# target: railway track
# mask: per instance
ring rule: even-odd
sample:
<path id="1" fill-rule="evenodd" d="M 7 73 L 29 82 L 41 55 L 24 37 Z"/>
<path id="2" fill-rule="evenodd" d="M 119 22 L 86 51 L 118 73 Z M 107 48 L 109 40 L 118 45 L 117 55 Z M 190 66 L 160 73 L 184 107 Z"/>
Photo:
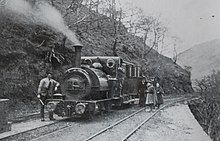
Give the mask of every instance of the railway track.
<path id="1" fill-rule="evenodd" d="M 20 129 L 22 130 L 16 129 L 15 131 L 11 131 L 0 134 L 0 140 L 2 141 L 21 140 L 25 141 L 25 140 L 29 141 L 30 140 L 44 135 L 49 133 L 54 132 L 57 130 L 61 130 L 65 128 L 69 127 L 68 122 L 67 123 L 65 122 L 69 119 L 67 118 L 63 119 L 54 121 L 50 121 L 42 123 L 40 123 L 40 121 L 34 121 L 27 124 L 25 123 L 21 123 L 19 124 L 23 124 L 21 125 L 25 127 L 25 125 L 27 129 Z M 39 125 L 35 127 L 34 125 L 38 124 L 39 123 Z M 34 127 L 32 127 L 32 122 L 33 124 Z M 15 128 L 16 126 L 16 125 L 14 126 Z M 13 128 L 13 124 L 12 127 Z"/>
<path id="2" fill-rule="evenodd" d="M 32 139 L 36 140 L 45 136 L 48 136 L 52 134 L 56 134 L 58 132 L 62 132 L 63 130 L 67 130 L 73 128 L 73 125 L 75 125 L 75 123 L 71 121 L 71 124 L 68 120 L 71 118 L 67 118 L 63 119 L 54 121 L 51 121 L 46 124 L 39 125 L 38 127 L 28 130 L 21 132 L 16 133 L 10 136 L 7 136 L 0 139 L 3 140 L 18 140 L 16 139 L 23 140 L 32 140 Z M 176 98 L 172 99 L 165 99 L 165 104 L 167 100 L 170 103 L 166 104 L 158 110 L 151 114 L 150 117 L 148 114 L 147 119 L 145 114 L 148 113 L 149 112 L 145 112 L 145 109 L 147 108 L 142 108 L 135 112 L 129 115 L 124 118 L 119 120 L 111 125 L 101 130 L 89 137 L 84 137 L 82 138 L 86 141 L 93 140 L 97 140 L 97 138 L 110 130 L 120 125 L 124 122 L 127 121 L 131 120 L 131 118 L 135 119 L 135 116 L 142 113 L 143 117 L 145 115 L 145 117 L 146 121 L 143 120 L 139 120 L 138 124 L 135 125 L 133 129 L 128 132 L 127 133 L 126 131 L 127 135 L 124 135 L 123 140 L 126 140 L 134 133 L 146 122 L 151 119 L 154 115 L 164 108 L 176 102 L 182 101 L 183 100 L 187 98 Z M 140 125 L 140 121 L 144 121 L 141 123 Z M 101 140 L 103 140 L 102 138 L 101 136 Z M 38 123 L 43 123 L 41 122 L 40 122 Z"/>
<path id="3" fill-rule="evenodd" d="M 144 110 L 147 108 L 142 108 L 140 109 L 117 121 L 108 126 L 103 126 L 98 128 L 100 129 L 95 128 L 93 129 L 94 128 L 90 125 L 91 126 L 83 125 L 83 126 L 80 124 L 68 127 L 60 130 L 56 130 L 56 131 L 34 139 L 33 141 L 52 140 L 69 140 L 67 139 L 73 140 L 70 138 L 74 138 L 75 141 L 83 141 L 81 140 L 87 141 L 92 140 L 96 141 L 111 140 L 111 136 L 119 136 L 117 135 L 112 135 L 112 131 L 113 133 L 115 129 L 114 128 L 118 126 L 123 126 L 123 123 L 127 121 L 127 124 L 130 124 L 132 120 L 133 123 L 136 115 L 142 114 L 143 117 L 145 117 L 144 119 L 135 121 L 136 124 L 134 125 L 132 130 L 123 129 L 123 133 L 127 133 L 127 134 L 122 134 L 124 135 L 120 140 L 129 136 L 128 133 L 134 134 L 130 132 L 141 123 L 139 122 L 146 119 L 146 117 L 146 113 L 148 114 L 149 112 L 147 112 Z M 169 102 L 169 104 L 166 104 L 158 110 L 153 113 L 151 113 L 149 114 L 153 114 L 148 120 L 161 110 L 166 107 L 177 102 L 185 100 L 187 98 L 176 98 L 172 99 L 169 99 L 165 100 L 165 103 Z M 56 135 L 62 134 L 62 136 L 65 131 L 66 134 L 62 137 L 60 138 Z M 57 136 L 59 139 L 54 138 L 54 136 Z M 91 124 L 95 124 L 92 126 L 96 126 L 96 124 L 92 123 Z M 82 128 L 77 128 L 78 126 L 78 125 Z M 74 130 L 79 130 L 79 132 L 77 132 Z M 69 134 L 67 133 L 68 131 L 69 129 Z M 79 135 L 76 133 L 80 133 L 80 135 Z M 90 136 L 88 138 L 88 135 L 92 135 Z M 90 131 L 86 130 L 89 129 L 90 129 Z M 105 127 L 104 129 L 101 127 Z M 124 132 L 124 131 L 128 131 L 126 132 Z M 132 119 L 133 117 L 133 121 Z"/>
<path id="4" fill-rule="evenodd" d="M 10 119 L 8 120 L 13 123 L 18 123 L 30 120 L 31 119 L 39 119 L 40 117 L 40 112 L 36 113 L 34 113 L 27 115 L 18 117 Z M 49 114 L 47 112 L 46 111 L 45 115 Z"/>
<path id="5" fill-rule="evenodd" d="M 18 123 L 23 122 L 34 119 L 40 119 L 40 112 L 36 112 L 38 113 L 33 113 L 28 115 L 17 117 L 10 119 L 8 120 L 13 123 Z M 45 115 L 48 116 L 48 112 L 45 112 Z M 170 98 L 166 98 L 165 96 L 164 100 L 166 100 Z M 177 98 L 172 98 L 175 99 Z"/>
<path id="6" fill-rule="evenodd" d="M 145 112 L 145 109 L 147 108 L 143 108 L 122 119 L 100 131 L 92 135 L 84 140 L 84 141 L 88 141 L 92 140 L 97 141 L 106 140 L 112 140 L 111 136 L 112 137 L 118 136 L 117 137 L 117 139 L 122 141 L 126 141 L 136 132 L 148 121 L 154 117 L 160 110 L 164 109 L 164 108 L 181 101 L 187 100 L 187 98 L 179 98 L 181 99 L 176 99 L 173 101 L 166 104 L 159 109 L 154 112 L 150 114 Z M 128 131 L 126 128 L 130 127 L 131 125 L 132 126 L 130 131 Z M 125 125 L 127 124 L 131 124 L 130 125 L 130 126 Z M 122 132 L 119 131 L 124 131 Z M 125 128 L 123 128 L 124 126 Z M 125 135 L 125 131 L 126 133 Z"/>

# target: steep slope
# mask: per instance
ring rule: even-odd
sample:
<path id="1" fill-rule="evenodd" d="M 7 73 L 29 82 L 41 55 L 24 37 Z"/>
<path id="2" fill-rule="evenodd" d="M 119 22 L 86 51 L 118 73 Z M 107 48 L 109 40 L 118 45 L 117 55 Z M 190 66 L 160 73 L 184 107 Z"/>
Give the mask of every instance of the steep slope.
<path id="1" fill-rule="evenodd" d="M 219 57 L 220 51 L 220 39 L 215 39 L 217 40 L 214 40 L 196 45 L 189 49 L 183 52 L 178 55 L 178 63 L 182 66 L 188 66 L 192 67 L 191 71 L 192 75 L 192 79 L 200 79 L 204 76 L 209 74 L 212 73 L 213 70 L 220 70 L 220 55 Z"/>
<path id="2" fill-rule="evenodd" d="M 59 81 L 65 70 L 73 65 L 74 51 L 72 47 L 73 43 L 68 40 L 64 40 L 67 38 L 61 33 L 56 31 L 48 25 L 43 24 L 23 22 L 22 20 L 18 20 L 18 15 L 0 13 L 0 58 L 1 56 L 0 65 L 0 98 L 9 98 L 11 101 L 11 108 L 25 108 L 35 108 L 37 104 L 37 100 L 34 94 L 36 92 L 39 81 L 45 75 L 45 71 L 49 69 L 54 71 L 55 78 Z M 122 26 L 118 34 L 122 35 L 117 43 L 117 55 L 128 61 L 132 61 L 141 64 L 145 75 L 151 77 L 156 77 L 163 87 L 164 87 L 166 94 L 181 94 L 188 93 L 192 91 L 191 83 L 189 75 L 186 71 L 176 64 L 170 59 L 159 54 L 154 50 L 147 54 L 143 61 L 140 57 L 142 53 L 143 44 L 142 39 L 129 34 L 124 26 Z M 77 26 L 71 28 L 71 30 L 76 31 L 77 38 L 81 41 L 84 46 L 82 50 L 82 55 L 113 55 L 112 47 L 113 47 L 115 39 L 113 27 L 115 21 L 107 17 L 94 12 L 91 18 L 99 17 L 103 17 L 101 21 L 95 20 L 97 22 L 79 22 Z M 62 4 L 61 6 L 58 8 L 62 8 Z"/>

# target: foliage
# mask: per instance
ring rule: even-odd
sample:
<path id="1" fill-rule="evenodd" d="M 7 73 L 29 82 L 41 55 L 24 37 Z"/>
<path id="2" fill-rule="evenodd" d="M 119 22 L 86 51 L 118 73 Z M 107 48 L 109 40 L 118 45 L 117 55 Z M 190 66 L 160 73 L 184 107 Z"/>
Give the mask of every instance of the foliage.
<path id="1" fill-rule="evenodd" d="M 220 98 L 220 71 L 215 72 L 217 71 L 214 71 L 214 69 L 212 74 L 208 76 L 204 76 L 201 80 L 196 80 L 195 83 L 197 87 L 196 88 L 198 92 L 201 96 L 202 97 L 206 100 L 207 99 L 213 99 Z"/>
<path id="2" fill-rule="evenodd" d="M 136 36 L 140 36 L 144 45 L 142 49 L 142 58 L 146 57 L 147 54 L 151 52 L 152 49 L 159 50 L 159 48 L 163 48 L 164 44 L 164 40 L 168 29 L 160 22 L 160 17 L 151 16 L 147 16 L 143 14 L 143 10 L 136 7 L 134 8 L 129 8 L 129 10 L 127 10 L 125 15 L 122 21 L 126 26 L 127 27 L 129 32 Z M 149 46 L 149 50 L 148 48 Z"/>
<path id="3" fill-rule="evenodd" d="M 209 76 L 205 76 L 200 80 L 196 80 L 197 91 L 201 97 L 198 99 L 190 102 L 190 106 L 196 118 L 202 126 L 203 128 L 207 133 L 207 134 L 211 136 L 211 137 L 214 141 L 218 141 L 220 138 L 220 118 L 219 120 L 220 112 L 220 71 L 213 71 L 213 73 Z"/>
<path id="4" fill-rule="evenodd" d="M 144 58 L 154 49 L 158 50 L 159 46 L 162 48 L 166 34 L 167 28 L 160 22 L 159 17 L 147 16 L 144 15 L 142 9 L 131 8 L 127 10 L 122 8 L 122 6 L 116 6 L 115 0 L 70 0 L 66 1 L 60 0 L 50 0 L 50 3 L 61 11 L 67 23 L 70 28 L 80 32 L 80 34 L 85 33 L 89 33 L 89 30 L 101 30 L 101 34 L 105 34 L 106 27 L 102 24 L 104 20 L 106 22 L 110 20 L 113 21 L 108 26 L 109 29 L 112 29 L 112 35 L 111 33 L 113 39 L 111 44 L 112 48 L 113 55 L 118 56 L 117 51 L 120 45 L 124 41 L 123 38 L 129 37 L 130 34 L 141 37 L 143 43 L 143 47 L 139 49 L 141 53 L 142 58 Z M 121 33 L 124 29 L 124 25 L 128 29 L 128 33 L 122 35 Z M 81 27 L 85 27 L 82 31 Z"/>

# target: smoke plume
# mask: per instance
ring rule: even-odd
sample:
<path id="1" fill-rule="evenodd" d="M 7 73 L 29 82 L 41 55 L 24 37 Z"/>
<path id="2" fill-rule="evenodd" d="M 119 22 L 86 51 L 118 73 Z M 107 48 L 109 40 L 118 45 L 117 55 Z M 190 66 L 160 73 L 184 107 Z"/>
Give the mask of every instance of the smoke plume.
<path id="1" fill-rule="evenodd" d="M 70 40 L 75 44 L 80 44 L 80 43 L 73 32 L 68 28 L 65 23 L 60 12 L 55 8 L 49 4 L 45 2 L 41 1 L 35 2 L 36 3 L 31 3 L 25 0 L 4 0 L 4 5 L 1 5 L 0 7 L 1 11 L 8 13 L 9 12 L 18 17 L 18 19 L 30 24 L 43 24 L 48 26 L 52 28 L 52 29 L 62 33 Z"/>

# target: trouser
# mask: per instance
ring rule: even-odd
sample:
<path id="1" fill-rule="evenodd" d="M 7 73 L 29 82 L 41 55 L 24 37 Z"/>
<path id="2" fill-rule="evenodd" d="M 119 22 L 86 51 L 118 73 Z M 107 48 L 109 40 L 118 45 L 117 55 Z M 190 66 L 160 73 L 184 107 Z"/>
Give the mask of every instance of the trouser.
<path id="1" fill-rule="evenodd" d="M 45 105 L 41 104 L 41 112 L 40 110 L 41 115 L 41 119 L 44 119 L 45 117 L 45 110 L 44 110 L 47 103 L 46 100 L 50 98 L 50 96 L 47 96 L 41 95 L 41 98 L 40 98 L 44 104 Z M 49 111 L 49 119 L 53 119 L 53 111 Z"/>

